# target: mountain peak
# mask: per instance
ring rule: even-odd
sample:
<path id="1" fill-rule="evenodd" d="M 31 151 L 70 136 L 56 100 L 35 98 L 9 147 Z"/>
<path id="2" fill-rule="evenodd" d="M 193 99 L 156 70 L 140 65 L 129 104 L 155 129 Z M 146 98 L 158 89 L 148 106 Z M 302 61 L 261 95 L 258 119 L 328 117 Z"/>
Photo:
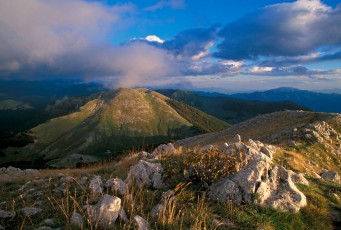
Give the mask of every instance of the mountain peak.
<path id="1" fill-rule="evenodd" d="M 44 159 L 49 166 L 57 167 L 74 166 L 78 163 L 79 159 L 75 159 L 75 154 L 81 154 L 83 160 L 87 158 L 83 156 L 91 156 L 99 158 L 107 157 L 107 153 L 114 154 L 120 153 L 124 150 L 141 147 L 143 145 L 152 145 L 196 135 L 202 133 L 216 131 L 229 127 L 228 124 L 220 120 L 183 103 L 178 102 L 156 92 L 143 88 L 132 89 L 130 88 L 121 88 L 114 91 L 98 93 L 88 96 L 88 99 L 83 99 L 83 106 L 79 106 L 79 110 L 50 120 L 33 128 L 31 133 L 36 142 L 28 148 L 31 150 L 23 149 L 19 155 L 24 159 L 29 155 Z M 70 98 L 65 100 L 59 107 L 68 106 Z"/>

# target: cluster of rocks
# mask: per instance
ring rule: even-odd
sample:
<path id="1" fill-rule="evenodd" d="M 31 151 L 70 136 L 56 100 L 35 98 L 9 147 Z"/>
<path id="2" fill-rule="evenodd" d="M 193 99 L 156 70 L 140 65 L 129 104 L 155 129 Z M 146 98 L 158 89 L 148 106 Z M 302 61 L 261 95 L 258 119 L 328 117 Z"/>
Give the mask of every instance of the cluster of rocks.
<path id="1" fill-rule="evenodd" d="M 159 155 L 164 154 L 172 154 L 175 150 L 174 146 L 170 143 L 161 145 L 155 149 L 152 153 L 142 152 L 137 153 L 134 157 L 138 156 L 142 158 L 135 165 L 131 166 L 126 179 L 124 181 L 117 177 L 109 178 L 104 184 L 100 176 L 94 176 L 89 184 L 89 193 L 90 195 L 89 200 L 92 202 L 99 201 L 94 205 L 86 205 L 84 209 L 96 227 L 103 228 L 109 228 L 113 227 L 117 219 L 125 223 L 129 222 L 128 218 L 125 211 L 122 206 L 122 200 L 123 198 L 128 201 L 132 199 L 129 189 L 133 186 L 150 189 L 163 189 L 165 186 L 162 180 L 162 175 L 163 169 L 160 163 L 155 162 Z M 138 230 L 148 229 L 149 223 L 139 215 L 135 215 L 132 219 Z M 85 221 L 83 217 L 80 213 L 75 212 L 72 216 L 71 221 L 73 225 L 81 227 L 84 226 Z M 115 195 L 111 196 L 104 193 L 105 189 L 111 190 Z"/>
<path id="2" fill-rule="evenodd" d="M 137 213 L 128 218 L 123 206 L 123 202 L 130 202 L 133 198 L 130 189 L 136 186 L 149 189 L 163 189 L 167 187 L 162 180 L 163 168 L 158 160 L 161 155 L 175 152 L 173 144 L 161 145 L 151 153 L 143 152 L 127 158 L 139 157 L 139 161 L 131 167 L 125 180 L 116 177 L 103 181 L 101 176 L 95 175 L 90 179 L 86 177 L 76 178 L 60 174 L 57 182 L 51 182 L 51 178 L 47 179 L 35 179 L 26 183 L 19 190 L 22 197 L 31 197 L 36 200 L 37 207 L 29 207 L 20 209 L 18 213 L 10 211 L 0 210 L 0 220 L 11 221 L 18 215 L 33 217 L 44 211 L 38 198 L 44 193 L 34 187 L 48 187 L 52 186 L 53 192 L 66 196 L 68 184 L 72 183 L 83 188 L 87 187 L 89 194 L 89 203 L 83 207 L 83 210 L 74 211 L 71 217 L 71 224 L 77 228 L 84 228 L 87 222 L 91 222 L 95 228 L 104 229 L 113 228 L 117 222 L 128 223 L 132 220 L 138 230 L 149 229 L 149 223 Z M 225 203 L 230 200 L 235 204 L 252 203 L 267 207 L 288 211 L 296 212 L 307 204 L 305 195 L 297 189 L 296 184 L 303 184 L 309 187 L 309 183 L 305 178 L 303 174 L 294 172 L 279 165 L 275 165 L 272 160 L 276 150 L 275 146 L 265 144 L 259 141 L 249 140 L 243 143 L 240 136 L 236 135 L 232 142 L 226 143 L 221 146 L 213 145 L 204 146 L 198 151 L 202 153 L 214 149 L 224 154 L 229 154 L 237 156 L 242 160 L 241 167 L 234 173 L 219 180 L 208 188 L 208 195 L 211 200 Z M 182 186 L 164 193 L 160 202 L 151 211 L 151 217 L 158 217 L 170 203 L 174 201 Z M 0 174 L 29 175 L 39 175 L 39 170 L 23 170 L 10 167 L 0 169 Z M 321 171 L 320 178 L 340 183 L 340 177 L 335 171 Z M 52 219 L 46 219 L 39 229 L 53 229 L 55 225 Z M 325 131 L 325 135 L 334 132 L 330 129 L 323 129 L 319 122 L 313 126 Z M 325 139 L 323 131 L 320 135 Z M 112 196 L 107 191 L 111 191 Z"/>
<path id="3" fill-rule="evenodd" d="M 295 146 L 303 140 L 312 141 L 316 141 L 324 145 L 336 144 L 336 145 L 340 144 L 341 139 L 341 135 L 327 123 L 324 121 L 315 121 L 315 122 L 301 127 L 297 127 L 285 129 L 271 136 L 270 141 L 273 143 L 280 142 L 284 140 L 288 140 L 288 146 Z"/>
<path id="4" fill-rule="evenodd" d="M 36 169 L 27 169 L 23 170 L 19 168 L 14 168 L 16 167 L 9 166 L 8 168 L 4 167 L 0 168 L 0 175 L 2 179 L 15 177 L 32 176 L 38 176 L 40 173 L 40 171 Z"/>
<path id="5" fill-rule="evenodd" d="M 128 224 L 129 220 L 122 206 L 122 199 L 129 200 L 133 199 L 128 188 L 135 186 L 153 189 L 161 189 L 165 187 L 162 181 L 162 175 L 163 169 L 160 163 L 152 162 L 152 160 L 139 160 L 137 164 L 131 166 L 127 177 L 124 181 L 117 177 L 108 179 L 104 184 L 100 176 L 94 176 L 89 184 L 89 195 L 90 193 L 89 201 L 98 203 L 91 205 L 85 205 L 84 209 L 94 225 L 99 228 L 111 228 L 114 226 L 117 219 Z M 149 225 L 147 221 L 137 214 L 132 219 L 138 229 L 142 230 L 147 229 Z M 83 217 L 80 213 L 74 212 L 70 221 L 73 225 L 83 228 L 85 221 Z M 104 194 L 105 189 L 111 190 L 115 195 Z"/>
<path id="6" fill-rule="evenodd" d="M 270 146 L 264 144 L 250 139 L 246 144 L 242 142 L 238 135 L 233 143 L 225 144 L 226 148 L 226 154 L 233 154 L 238 151 L 245 160 L 245 165 L 242 169 L 210 186 L 209 191 L 209 195 L 210 199 L 225 203 L 230 199 L 234 204 L 247 203 L 253 203 L 268 207 L 274 208 L 287 211 L 297 211 L 307 204 L 305 195 L 296 188 L 295 183 L 309 184 L 302 174 L 297 174 L 278 165 L 274 165 L 272 161 L 273 151 L 274 147 Z"/>

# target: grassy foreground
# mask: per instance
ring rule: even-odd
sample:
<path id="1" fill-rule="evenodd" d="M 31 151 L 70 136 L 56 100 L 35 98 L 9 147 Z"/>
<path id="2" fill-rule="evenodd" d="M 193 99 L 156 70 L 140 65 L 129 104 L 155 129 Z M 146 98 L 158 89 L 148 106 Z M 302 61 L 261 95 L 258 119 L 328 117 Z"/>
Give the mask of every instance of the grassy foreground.
<path id="1" fill-rule="evenodd" d="M 169 186 L 162 191 L 138 188 L 133 185 L 127 188 L 132 196 L 120 196 L 107 189 L 103 194 L 117 195 L 122 199 L 122 203 L 130 222 L 116 221 L 117 229 L 134 229 L 133 216 L 139 215 L 148 221 L 151 229 L 289 229 L 334 229 L 331 215 L 340 213 L 341 205 L 341 185 L 316 179 L 308 178 L 310 186 L 299 185 L 299 189 L 307 196 L 308 205 L 297 213 L 283 212 L 251 205 L 233 205 L 232 201 L 225 204 L 213 203 L 207 199 L 207 184 L 219 178 L 211 177 L 204 177 L 199 174 L 194 177 L 188 178 L 184 174 L 186 164 L 191 163 L 185 154 L 174 154 L 164 156 L 158 160 L 162 163 L 164 170 L 164 182 Z M 88 186 L 93 175 L 100 175 L 104 183 L 107 179 L 117 177 L 125 179 L 130 167 L 136 163 L 140 158 L 138 154 L 130 153 L 114 161 L 96 165 L 82 169 L 56 170 L 42 170 L 38 178 L 27 177 L 1 181 L 0 194 L 1 199 L 0 209 L 14 211 L 18 213 L 21 208 L 28 207 L 35 207 L 42 208 L 43 212 L 32 217 L 18 214 L 13 220 L 5 223 L 2 219 L 0 224 L 9 229 L 35 229 L 44 225 L 44 220 L 52 218 L 54 222 L 52 228 L 71 229 L 80 229 L 71 225 L 71 217 L 74 211 L 80 213 L 86 221 L 81 229 L 96 229 L 90 217 L 83 209 L 83 205 L 90 204 Z M 164 207 L 159 215 L 153 216 L 151 212 L 152 208 L 161 202 L 162 196 L 170 188 L 177 196 L 163 200 Z M 73 178 L 69 180 L 61 180 L 60 172 Z M 216 161 L 204 162 L 209 169 Z M 78 179 L 88 177 L 83 183 Z"/>

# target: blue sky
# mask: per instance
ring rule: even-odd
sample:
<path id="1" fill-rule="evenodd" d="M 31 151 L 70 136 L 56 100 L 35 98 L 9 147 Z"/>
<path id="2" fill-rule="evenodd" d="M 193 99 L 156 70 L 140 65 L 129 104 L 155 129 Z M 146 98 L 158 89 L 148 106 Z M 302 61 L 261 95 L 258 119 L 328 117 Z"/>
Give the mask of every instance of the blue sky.
<path id="1" fill-rule="evenodd" d="M 171 87 L 226 92 L 261 90 L 279 87 L 295 87 L 303 89 L 319 90 L 335 88 L 341 88 L 341 5 L 336 0 L 309 0 L 287 1 L 253 0 L 217 0 L 213 1 L 197 0 L 149 0 L 127 1 L 97 0 L 34 0 L 28 1 L 13 0 L 0 2 L 0 78 L 5 79 L 19 78 L 23 79 L 74 78 L 89 81 L 99 81 L 111 88 L 122 87 Z"/>

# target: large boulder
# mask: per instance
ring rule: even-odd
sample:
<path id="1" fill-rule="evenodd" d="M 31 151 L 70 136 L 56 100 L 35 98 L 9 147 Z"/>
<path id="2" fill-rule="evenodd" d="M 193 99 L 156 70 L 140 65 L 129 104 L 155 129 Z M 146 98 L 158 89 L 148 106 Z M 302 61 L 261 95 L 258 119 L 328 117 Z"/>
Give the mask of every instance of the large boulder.
<path id="1" fill-rule="evenodd" d="M 131 184 L 136 183 L 137 186 L 142 187 L 158 189 L 163 189 L 164 185 L 162 181 L 162 175 L 163 169 L 160 163 L 152 163 L 142 160 L 140 160 L 136 165 L 132 166 L 131 167 L 128 173 L 128 176 L 125 182 L 128 184 Z"/>
<path id="2" fill-rule="evenodd" d="M 229 179 L 228 178 L 224 178 L 219 181 L 211 186 L 209 190 L 209 197 L 211 200 L 218 201 L 224 203 L 225 203 L 230 200 L 235 204 L 237 204 L 241 203 L 242 199 L 242 195 L 240 190 L 237 184 Z"/>
<path id="3" fill-rule="evenodd" d="M 119 216 L 125 218 L 126 218 L 125 212 L 122 208 L 121 203 L 121 199 L 117 197 L 108 195 L 104 195 L 98 202 L 96 205 L 91 205 L 86 207 L 86 210 L 88 214 L 95 226 L 95 228 L 104 229 L 112 228 L 113 227 L 116 220 Z"/>
<path id="4" fill-rule="evenodd" d="M 236 140 L 224 146 L 223 150 L 225 154 L 233 154 L 241 157 L 243 166 L 240 170 L 210 186 L 209 193 L 210 199 L 225 203 L 229 200 L 236 204 L 243 202 L 248 203 L 255 203 L 264 206 L 278 209 L 286 211 L 297 211 L 306 205 L 306 197 L 297 188 L 294 183 L 299 183 L 308 185 L 308 182 L 303 175 L 295 173 L 280 166 L 272 166 L 271 168 L 272 163 L 271 159 L 275 151 L 275 147 L 256 141 L 250 140 L 246 143 L 240 142 L 241 138 L 235 138 Z"/>
<path id="5" fill-rule="evenodd" d="M 270 160 L 265 154 L 261 153 L 252 153 L 255 155 L 249 156 L 249 160 L 247 165 L 239 171 L 231 176 L 230 179 L 237 184 L 240 188 L 243 194 L 243 200 L 247 203 L 252 203 L 252 197 L 255 193 L 260 182 L 267 180 L 268 174 L 268 170 L 270 166 Z"/>
<path id="6" fill-rule="evenodd" d="M 281 166 L 275 166 L 268 172 L 269 178 L 264 182 L 260 182 L 259 187 L 256 192 L 256 197 L 255 202 L 261 205 L 285 211 L 292 211 L 297 212 L 302 207 L 306 206 L 307 203 L 305 195 L 299 191 L 291 179 L 289 172 L 285 168 Z"/>

